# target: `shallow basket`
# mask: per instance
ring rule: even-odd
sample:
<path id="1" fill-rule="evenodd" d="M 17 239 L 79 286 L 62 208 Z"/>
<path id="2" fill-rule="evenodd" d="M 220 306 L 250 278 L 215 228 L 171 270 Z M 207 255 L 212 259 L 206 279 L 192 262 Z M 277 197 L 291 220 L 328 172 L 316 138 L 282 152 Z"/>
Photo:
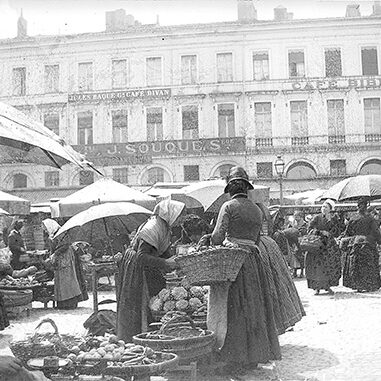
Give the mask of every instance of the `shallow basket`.
<path id="1" fill-rule="evenodd" d="M 207 285 L 219 282 L 235 281 L 236 278 L 249 252 L 239 248 L 218 247 L 196 252 L 190 254 L 174 257 L 181 270 L 186 276 L 187 282 L 192 285 Z"/>
<path id="2" fill-rule="evenodd" d="M 185 338 L 178 337 L 164 338 L 160 339 L 156 338 L 150 338 L 155 332 L 144 333 L 133 336 L 133 343 L 147 347 L 149 347 L 156 351 L 167 353 L 173 353 L 179 356 L 180 362 L 185 363 L 194 360 L 212 352 L 215 341 L 215 334 L 211 331 L 205 330 L 204 335 L 200 336 L 185 337 Z M 170 336 L 172 329 L 175 329 L 179 322 L 184 321 L 190 324 L 193 329 L 197 330 L 197 329 L 192 319 L 187 316 L 182 315 L 178 315 L 170 319 L 167 323 L 163 324 L 159 331 L 157 331 L 157 335 Z"/>

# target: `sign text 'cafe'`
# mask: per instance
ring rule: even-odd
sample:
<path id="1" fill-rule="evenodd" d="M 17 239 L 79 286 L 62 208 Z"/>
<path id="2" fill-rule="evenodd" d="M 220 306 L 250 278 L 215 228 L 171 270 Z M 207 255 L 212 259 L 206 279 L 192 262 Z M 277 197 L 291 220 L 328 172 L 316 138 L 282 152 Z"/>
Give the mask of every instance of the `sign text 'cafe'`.
<path id="1" fill-rule="evenodd" d="M 381 77 L 375 77 L 371 78 L 352 78 L 326 79 L 306 80 L 296 81 L 292 82 L 292 90 L 303 90 L 307 91 L 318 90 L 327 90 L 361 88 L 370 88 L 381 88 Z"/>

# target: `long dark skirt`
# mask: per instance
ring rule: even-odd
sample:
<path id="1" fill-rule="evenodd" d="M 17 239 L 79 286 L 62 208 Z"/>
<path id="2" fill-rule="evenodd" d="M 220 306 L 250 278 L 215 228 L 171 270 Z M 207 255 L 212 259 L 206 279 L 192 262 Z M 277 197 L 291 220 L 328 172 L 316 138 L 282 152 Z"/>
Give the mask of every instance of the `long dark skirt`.
<path id="1" fill-rule="evenodd" d="M 77 253 L 74 253 L 74 259 L 75 271 L 78 282 L 81 290 L 81 294 L 72 298 L 61 301 L 57 301 L 57 309 L 74 309 L 78 307 L 78 303 L 82 301 L 88 300 L 88 296 L 87 289 L 83 268 L 79 257 Z"/>
<path id="2" fill-rule="evenodd" d="M 315 289 L 313 290 L 327 289 L 333 286 L 338 286 L 341 275 L 341 252 L 333 237 L 323 238 L 325 240 L 321 250 L 317 253 L 307 252 L 305 262 L 305 270 L 308 288 Z"/>
<path id="3" fill-rule="evenodd" d="M 285 256 L 282 253 L 274 240 L 267 236 L 261 236 L 259 244 L 260 254 L 263 260 L 266 264 L 266 268 L 269 269 L 268 274 L 270 285 L 270 289 L 276 320 L 276 326 L 279 335 L 284 333 L 287 329 L 293 326 L 305 316 L 305 312 L 301 301 L 294 283 L 290 275 Z"/>
<path id="4" fill-rule="evenodd" d="M 224 344 L 221 350 L 221 360 L 226 362 L 244 366 L 262 363 L 281 358 L 280 348 L 278 339 L 274 313 L 268 277 L 264 262 L 259 254 L 253 251 L 251 255 L 245 261 L 239 273 L 235 282 L 233 282 L 229 290 L 228 299 L 227 333 Z"/>
<path id="5" fill-rule="evenodd" d="M 152 322 L 148 306 L 148 299 L 146 304 L 146 298 L 144 294 L 144 282 L 147 282 L 149 297 L 156 295 L 161 289 L 165 288 L 165 280 L 159 270 L 151 269 L 147 270 L 143 264 L 143 255 L 130 248 L 131 249 L 127 249 L 119 265 L 119 273 L 117 281 L 117 334 L 118 338 L 127 342 L 131 342 L 134 335 L 141 333 L 142 323 L 142 314 L 143 308 L 147 315 L 148 323 Z"/>
<path id="6" fill-rule="evenodd" d="M 3 296 L 1 292 L 0 293 L 0 330 L 2 330 L 9 326 L 9 322 L 7 317 L 7 313 L 6 309 L 4 305 Z"/>
<path id="7" fill-rule="evenodd" d="M 356 245 L 348 248 L 344 255 L 343 285 L 356 290 L 365 291 L 373 291 L 378 290 L 381 286 L 379 259 L 379 254 L 375 245 L 366 244 L 362 245 Z"/>

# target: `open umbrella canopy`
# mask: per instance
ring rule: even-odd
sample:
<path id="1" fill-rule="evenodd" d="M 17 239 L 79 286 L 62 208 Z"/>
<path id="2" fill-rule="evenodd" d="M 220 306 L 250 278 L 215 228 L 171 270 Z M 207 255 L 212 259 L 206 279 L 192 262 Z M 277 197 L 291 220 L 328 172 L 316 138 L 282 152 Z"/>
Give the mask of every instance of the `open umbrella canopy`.
<path id="1" fill-rule="evenodd" d="M 321 196 L 327 191 L 324 189 L 316 189 L 314 190 L 310 190 L 302 192 L 295 193 L 291 195 L 284 196 L 284 199 L 293 201 L 296 203 L 300 203 L 310 205 L 308 204 L 313 204 L 321 199 Z"/>
<path id="2" fill-rule="evenodd" d="M 78 191 L 64 198 L 57 202 L 51 204 L 52 217 L 70 217 L 89 208 L 90 207 L 99 204 L 118 202 L 131 202 L 142 206 L 148 209 L 152 210 L 156 204 L 155 198 L 149 196 L 139 191 L 119 183 L 109 178 L 101 178 L 101 179 Z"/>
<path id="3" fill-rule="evenodd" d="M 96 240 L 107 240 L 113 235 L 130 233 L 147 220 L 152 213 L 147 209 L 141 206 L 132 203 L 124 202 L 116 202 L 114 203 L 107 203 L 93 206 L 77 214 L 68 220 L 54 235 L 54 239 L 62 238 L 64 233 L 67 233 L 72 242 L 77 240 L 89 242 Z"/>
<path id="4" fill-rule="evenodd" d="M 8 212 L 1 208 L 0 209 L 0 215 L 9 215 L 9 213 Z"/>
<path id="5" fill-rule="evenodd" d="M 12 215 L 27 215 L 30 213 L 30 209 L 31 205 L 30 201 L 23 199 L 5 192 L 0 191 L 0 208 L 4 209 L 7 212 Z M 0 147 L 0 151 L 1 153 L 1 149 Z"/>
<path id="6" fill-rule="evenodd" d="M 326 191 L 321 197 L 321 199 L 332 199 L 337 201 L 350 200 L 357 200 L 362 197 L 369 197 L 370 200 L 381 199 L 381 175 L 358 175 L 360 176 L 351 177 L 343 180 L 333 186 Z"/>
<path id="7" fill-rule="evenodd" d="M 63 140 L 42 124 L 29 118 L 24 114 L 13 107 L 0 102 L 0 164 L 19 163 L 33 163 L 61 168 L 62 164 L 73 163 L 81 167 L 90 165 L 81 154 L 77 153 L 74 149 Z"/>

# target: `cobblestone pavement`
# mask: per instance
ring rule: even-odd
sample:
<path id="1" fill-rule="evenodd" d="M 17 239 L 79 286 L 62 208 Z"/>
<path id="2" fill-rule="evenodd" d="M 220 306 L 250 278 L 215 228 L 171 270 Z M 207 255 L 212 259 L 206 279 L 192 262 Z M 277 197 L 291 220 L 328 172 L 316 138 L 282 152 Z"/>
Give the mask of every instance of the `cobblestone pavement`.
<path id="1" fill-rule="evenodd" d="M 377 292 L 359 294 L 340 286 L 333 288 L 335 295 L 331 296 L 323 293 L 315 297 L 312 290 L 307 289 L 305 279 L 296 279 L 296 285 L 306 310 L 307 315 L 293 329 L 280 337 L 282 352 L 282 360 L 271 364 L 267 364 L 241 378 L 248 381 L 381 381 L 381 291 Z M 79 305 L 82 307 L 72 311 L 43 310 L 41 303 L 34 303 L 35 308 L 29 317 L 12 321 L 12 325 L 0 333 L 0 354 L 10 353 L 8 342 L 13 337 L 21 337 L 27 332 L 32 332 L 40 319 L 44 317 L 51 317 L 57 324 L 61 333 L 69 332 L 84 333 L 83 323 L 92 312 L 92 299 Z M 224 381 L 230 379 L 214 376 L 199 376 L 199 381 Z M 112 293 L 108 292 L 100 294 L 100 299 L 109 299 Z M 168 380 L 169 377 L 153 377 L 151 381 Z M 115 309 L 115 305 L 110 304 L 103 307 Z"/>

